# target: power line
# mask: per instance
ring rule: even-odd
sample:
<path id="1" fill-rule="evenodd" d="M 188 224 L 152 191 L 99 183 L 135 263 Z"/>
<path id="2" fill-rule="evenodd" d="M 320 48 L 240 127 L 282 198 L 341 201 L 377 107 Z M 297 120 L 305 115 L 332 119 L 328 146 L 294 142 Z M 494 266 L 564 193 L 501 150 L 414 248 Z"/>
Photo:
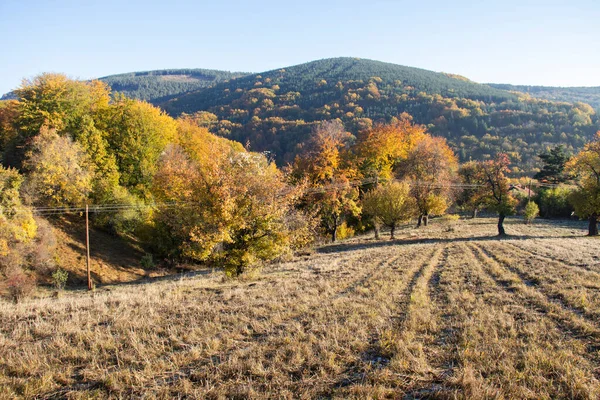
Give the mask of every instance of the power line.
<path id="1" fill-rule="evenodd" d="M 187 201 L 181 202 L 174 202 L 151 203 L 141 204 L 119 203 L 92 204 L 88 206 L 89 212 L 96 213 L 103 213 L 125 211 L 136 211 L 147 209 L 164 209 L 200 205 L 200 202 Z M 0 213 L 6 210 L 12 213 L 26 213 L 31 212 L 37 215 L 44 216 L 80 213 L 84 213 L 87 207 L 72 207 L 68 206 L 50 207 L 41 207 L 20 207 L 16 208 L 0 207 Z M 332 183 L 325 185 L 312 187 L 303 191 L 303 195 L 326 193 L 338 189 L 343 189 L 349 187 L 358 187 L 376 183 L 382 181 L 377 177 L 372 177 L 359 180 Z M 488 186 L 485 184 L 472 184 L 456 182 L 438 182 L 411 180 L 404 180 L 393 179 L 394 182 L 405 182 L 412 186 L 425 186 L 431 188 L 450 188 L 465 189 L 483 187 Z M 557 187 L 560 185 L 537 182 L 530 185 L 534 187 L 545 187 L 552 188 Z M 294 189 L 279 193 L 281 197 L 292 193 Z"/>

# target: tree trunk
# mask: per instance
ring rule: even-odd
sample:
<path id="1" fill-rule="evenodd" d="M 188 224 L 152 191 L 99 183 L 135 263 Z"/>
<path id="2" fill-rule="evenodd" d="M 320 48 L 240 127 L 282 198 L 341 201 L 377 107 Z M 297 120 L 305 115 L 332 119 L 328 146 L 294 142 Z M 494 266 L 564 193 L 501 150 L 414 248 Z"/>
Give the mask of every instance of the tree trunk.
<path id="1" fill-rule="evenodd" d="M 589 219 L 588 232 L 588 236 L 597 236 L 599 235 L 598 224 L 598 215 L 594 214 L 595 215 L 590 215 Z"/>
<path id="2" fill-rule="evenodd" d="M 477 217 L 478 209 L 476 208 L 474 208 L 472 214 L 472 219 L 476 219 Z"/>
<path id="3" fill-rule="evenodd" d="M 395 226 L 396 228 L 395 224 L 392 224 L 391 227 L 391 240 L 394 240 L 395 239 L 394 235 L 395 231 Z"/>
<path id="4" fill-rule="evenodd" d="M 428 215 L 429 214 L 423 216 L 423 224 L 424 226 L 428 226 Z"/>
<path id="5" fill-rule="evenodd" d="M 236 276 L 240 276 L 244 271 L 244 267 L 240 262 L 236 267 Z"/>
<path id="6" fill-rule="evenodd" d="M 374 222 L 374 229 L 375 239 L 377 240 L 381 239 L 380 238 L 379 226 L 377 222 Z"/>
<path id="7" fill-rule="evenodd" d="M 505 216 L 502 212 L 499 216 L 498 225 L 497 224 L 498 230 L 498 236 L 506 236 L 506 233 L 503 225 L 505 217 Z"/>
<path id="8" fill-rule="evenodd" d="M 423 216 L 421 215 L 419 215 L 418 219 L 417 228 L 419 228 L 422 224 Z"/>
<path id="9" fill-rule="evenodd" d="M 331 235 L 332 233 L 332 243 L 336 242 L 337 238 L 337 232 L 339 224 L 339 216 L 334 214 L 333 217 L 333 225 Z"/>

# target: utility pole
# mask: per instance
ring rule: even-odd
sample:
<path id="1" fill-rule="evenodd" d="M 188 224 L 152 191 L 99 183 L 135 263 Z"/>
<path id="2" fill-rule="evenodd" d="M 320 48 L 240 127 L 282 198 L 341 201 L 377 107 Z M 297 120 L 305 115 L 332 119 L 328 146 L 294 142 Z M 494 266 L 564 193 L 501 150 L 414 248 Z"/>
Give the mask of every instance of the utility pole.
<path id="1" fill-rule="evenodd" d="M 528 192 L 528 202 L 530 202 L 531 196 L 531 179 L 529 179 Z"/>
<path id="2" fill-rule="evenodd" d="M 88 290 L 92 290 L 91 270 L 90 267 L 90 254 L 89 233 L 89 208 L 87 203 L 86 206 L 86 240 L 87 262 L 87 274 L 88 286 Z"/>

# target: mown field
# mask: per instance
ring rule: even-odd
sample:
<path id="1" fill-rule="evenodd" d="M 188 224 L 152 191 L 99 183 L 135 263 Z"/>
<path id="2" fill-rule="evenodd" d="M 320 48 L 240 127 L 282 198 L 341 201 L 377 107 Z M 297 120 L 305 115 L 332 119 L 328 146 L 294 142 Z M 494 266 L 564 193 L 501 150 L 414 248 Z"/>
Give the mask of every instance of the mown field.
<path id="1" fill-rule="evenodd" d="M 413 398 L 596 399 L 600 397 L 600 240 L 585 237 L 585 224 L 577 222 L 524 224 L 514 219 L 507 224 L 508 239 L 496 240 L 494 220 L 483 219 L 474 221 L 439 222 L 423 229 L 404 229 L 394 241 L 362 237 L 323 247 L 291 261 L 267 267 L 259 277 L 243 281 L 225 281 L 218 272 L 145 283 L 101 287 L 93 293 L 71 292 L 57 298 L 25 301 L 20 304 L 0 303 L 0 398 Z"/>

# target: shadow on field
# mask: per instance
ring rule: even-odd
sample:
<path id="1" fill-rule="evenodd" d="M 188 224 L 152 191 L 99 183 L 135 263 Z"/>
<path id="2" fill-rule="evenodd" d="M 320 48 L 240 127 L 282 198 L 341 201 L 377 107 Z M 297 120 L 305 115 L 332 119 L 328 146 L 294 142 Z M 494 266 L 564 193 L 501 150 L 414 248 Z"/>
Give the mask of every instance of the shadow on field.
<path id="1" fill-rule="evenodd" d="M 466 237 L 444 238 L 418 238 L 404 239 L 386 240 L 384 239 L 376 241 L 357 243 L 343 243 L 325 246 L 318 249 L 317 253 L 333 253 L 375 248 L 381 248 L 393 246 L 416 244 L 432 244 L 441 243 L 464 242 L 491 241 L 519 240 L 534 239 L 555 239 L 558 237 L 551 237 L 540 235 L 507 235 L 505 236 L 488 236 Z M 564 239 L 571 238 L 581 238 L 586 236 L 578 235 L 569 235 L 559 237 Z"/>

